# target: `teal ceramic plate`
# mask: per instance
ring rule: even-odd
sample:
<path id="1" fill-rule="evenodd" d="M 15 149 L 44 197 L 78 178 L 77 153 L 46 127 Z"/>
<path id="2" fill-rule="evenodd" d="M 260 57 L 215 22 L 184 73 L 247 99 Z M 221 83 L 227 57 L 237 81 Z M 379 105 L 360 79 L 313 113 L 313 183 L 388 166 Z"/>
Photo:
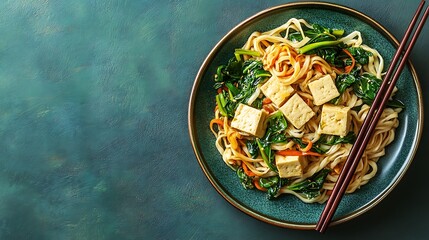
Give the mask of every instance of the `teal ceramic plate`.
<path id="1" fill-rule="evenodd" d="M 363 34 L 364 42 L 368 45 L 378 50 L 384 58 L 387 67 L 399 43 L 386 29 L 374 20 L 360 12 L 346 7 L 328 3 L 302 2 L 277 6 L 258 13 L 244 21 L 234 28 L 218 42 L 203 63 L 196 77 L 190 98 L 189 109 L 189 131 L 192 145 L 200 166 L 215 189 L 229 202 L 234 206 L 251 216 L 261 220 L 278 226 L 301 229 L 314 229 L 324 205 L 320 204 L 305 204 L 292 195 L 284 195 L 273 201 L 269 201 L 262 192 L 243 189 L 232 170 L 228 167 L 224 163 L 215 147 L 215 139 L 209 129 L 209 123 L 213 115 L 215 90 L 213 88 L 213 76 L 219 64 L 224 64 L 232 56 L 234 49 L 242 46 L 250 34 L 254 31 L 266 31 L 282 24 L 291 18 L 303 18 L 312 23 L 316 23 L 333 28 L 342 28 L 349 32 L 357 30 Z M 397 97 L 405 103 L 406 108 L 400 115 L 400 125 L 396 131 L 396 140 L 386 148 L 386 155 L 379 160 L 379 170 L 376 176 L 366 185 L 353 194 L 349 194 L 344 197 L 334 216 L 332 224 L 337 224 L 351 219 L 369 210 L 384 198 L 398 183 L 411 163 L 417 148 L 421 135 L 423 119 L 423 111 L 421 91 L 418 79 L 412 64 L 408 63 L 397 84 L 399 90 Z"/>

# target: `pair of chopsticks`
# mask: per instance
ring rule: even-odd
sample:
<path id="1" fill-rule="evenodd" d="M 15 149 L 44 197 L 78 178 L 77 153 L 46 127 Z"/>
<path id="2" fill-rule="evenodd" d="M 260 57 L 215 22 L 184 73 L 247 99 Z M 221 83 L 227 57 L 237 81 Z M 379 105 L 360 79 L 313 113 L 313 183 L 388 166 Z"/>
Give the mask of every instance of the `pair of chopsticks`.
<path id="1" fill-rule="evenodd" d="M 321 215 L 318 223 L 316 226 L 316 230 L 322 233 L 326 231 L 337 208 L 355 172 L 357 166 L 376 126 L 386 104 L 405 65 L 408 57 L 424 25 L 429 13 L 429 7 L 427 7 L 418 24 L 413 36 L 412 35 L 413 30 L 419 18 L 421 12 L 426 1 L 422 0 L 420 4 L 395 54 L 373 103 L 365 119 L 354 144 L 345 163 L 337 181 Z M 405 47 L 410 37 L 411 36 L 411 39 L 407 47 Z M 399 59 L 400 62 L 396 69 Z M 403 54 L 401 61 L 400 59 L 402 54 Z"/>

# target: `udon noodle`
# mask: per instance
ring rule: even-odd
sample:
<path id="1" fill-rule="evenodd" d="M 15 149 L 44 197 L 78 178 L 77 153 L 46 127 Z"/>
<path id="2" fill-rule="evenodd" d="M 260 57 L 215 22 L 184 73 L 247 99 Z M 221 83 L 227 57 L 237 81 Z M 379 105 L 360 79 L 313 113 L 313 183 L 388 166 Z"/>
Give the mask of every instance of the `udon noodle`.
<path id="1" fill-rule="evenodd" d="M 360 31 L 354 31 L 344 36 L 338 37 L 336 41 L 341 43 L 344 48 L 359 48 L 368 53 L 368 61 L 364 64 L 360 64 L 351 57 L 352 61 L 340 68 L 316 53 L 302 53 L 303 47 L 308 46 L 312 40 L 305 34 L 305 30 L 310 30 L 315 27 L 302 19 L 293 18 L 276 28 L 266 32 L 255 32 L 251 34 L 242 48 L 252 54 L 241 54 L 242 61 L 249 60 L 261 61 L 264 71 L 269 72 L 269 76 L 259 83 L 251 97 L 244 104 L 250 106 L 258 99 L 263 100 L 259 108 L 270 117 L 279 112 L 280 106 L 269 99 L 261 90 L 261 86 L 271 78 L 275 78 L 284 85 L 290 85 L 293 89 L 293 93 L 298 95 L 315 114 L 299 128 L 287 120 L 287 127 L 283 133 L 285 136 L 284 141 L 275 142 L 268 145 L 274 155 L 289 151 L 292 155 L 303 159 L 305 164 L 300 165 L 301 175 L 290 177 L 280 185 L 279 170 L 272 161 L 274 168 L 267 162 L 261 149 L 256 156 L 252 156 L 247 141 L 264 138 L 231 126 L 235 116 L 226 116 L 222 112 L 218 101 L 210 128 L 216 138 L 215 145 L 225 163 L 235 171 L 242 169 L 246 179 L 251 181 L 250 188 L 254 187 L 263 191 L 269 191 L 269 187 L 261 186 L 260 179 L 276 180 L 270 186 L 278 186 L 274 193 L 275 197 L 284 194 L 293 194 L 304 202 L 311 203 L 315 202 L 322 203 L 326 201 L 332 190 L 352 146 L 352 142 L 342 142 L 325 146 L 325 152 L 316 153 L 312 147 L 323 137 L 343 137 L 321 133 L 320 129 L 322 108 L 325 104 L 315 104 L 315 97 L 308 84 L 329 75 L 335 84 L 337 77 L 356 71 L 358 75 L 369 74 L 381 80 L 383 74 L 384 64 L 383 58 L 378 51 L 364 44 Z M 385 147 L 395 139 L 395 130 L 399 123 L 398 114 L 402 108 L 392 107 L 385 108 L 372 137 L 361 159 L 346 193 L 353 193 L 372 179 L 378 171 L 377 162 L 385 153 Z M 357 134 L 368 112 L 370 103 L 359 97 L 353 87 L 348 86 L 338 98 L 332 100 L 326 104 L 348 108 L 347 128 L 350 133 Z M 309 195 L 290 187 L 312 178 L 323 169 L 328 169 L 328 173 L 318 194 Z M 301 35 L 298 40 L 290 38 L 290 34 Z M 229 90 L 231 102 L 235 100 Z M 261 124 L 266 128 L 267 122 Z M 345 51 L 347 58 L 350 52 Z M 224 86 L 223 91 L 229 91 Z"/>

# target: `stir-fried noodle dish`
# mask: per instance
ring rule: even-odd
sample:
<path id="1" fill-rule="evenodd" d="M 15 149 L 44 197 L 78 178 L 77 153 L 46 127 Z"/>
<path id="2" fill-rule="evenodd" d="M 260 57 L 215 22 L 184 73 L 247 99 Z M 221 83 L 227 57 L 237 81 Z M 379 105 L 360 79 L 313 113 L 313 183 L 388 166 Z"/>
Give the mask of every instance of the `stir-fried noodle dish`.
<path id="1" fill-rule="evenodd" d="M 357 31 L 347 32 L 343 30 L 309 23 L 302 19 L 292 18 L 282 25 L 269 31 L 252 33 L 245 44 L 231 53 L 231 59 L 218 67 L 214 79 L 214 92 L 216 103 L 214 117 L 210 123 L 210 128 L 216 138 L 215 144 L 223 160 L 237 174 L 237 183 L 248 189 L 266 192 L 268 199 L 273 199 L 283 194 L 292 194 L 307 203 L 322 203 L 327 200 L 340 173 L 353 143 L 380 86 L 384 72 L 384 60 L 377 50 L 365 45 L 361 33 Z M 385 147 L 394 140 L 395 130 L 399 123 L 398 115 L 405 106 L 395 98 L 394 93 L 385 108 L 358 166 L 346 193 L 353 193 L 377 174 L 377 162 L 385 153 Z"/>

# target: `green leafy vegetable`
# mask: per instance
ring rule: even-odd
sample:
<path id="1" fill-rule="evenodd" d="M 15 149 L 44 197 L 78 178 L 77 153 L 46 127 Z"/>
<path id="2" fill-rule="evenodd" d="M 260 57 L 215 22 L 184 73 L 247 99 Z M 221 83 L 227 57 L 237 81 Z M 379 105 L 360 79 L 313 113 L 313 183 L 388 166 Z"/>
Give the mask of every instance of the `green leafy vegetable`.
<path id="1" fill-rule="evenodd" d="M 250 50 L 242 49 L 235 49 L 235 51 L 234 55 L 235 55 L 237 60 L 240 61 L 241 59 L 240 55 L 247 55 L 257 57 L 261 56 L 261 54 L 259 52 Z"/>
<path id="2" fill-rule="evenodd" d="M 324 41 L 330 40 L 334 40 L 338 37 L 340 37 L 344 34 L 344 30 L 338 29 L 330 29 L 322 26 L 318 24 L 314 24 L 313 23 L 312 28 L 306 29 L 304 31 L 304 35 L 312 39 L 308 42 L 310 43 Z M 302 41 L 302 37 L 301 33 L 297 31 L 289 34 L 288 39 L 292 41 Z"/>
<path id="3" fill-rule="evenodd" d="M 290 190 L 295 191 L 295 192 L 304 194 L 306 198 L 311 199 L 316 197 L 320 195 L 320 191 L 322 188 L 327 176 L 330 172 L 331 170 L 325 168 L 316 173 L 312 176 L 300 182 L 291 185 L 287 187 Z"/>
<path id="4" fill-rule="evenodd" d="M 360 98 L 364 100 L 370 100 L 370 101 L 374 100 L 377 93 L 381 85 L 382 80 L 368 73 L 365 73 L 360 76 L 359 76 L 357 80 L 353 86 L 355 94 Z"/>
<path id="5" fill-rule="evenodd" d="M 340 93 L 340 96 L 337 97 L 331 100 L 330 103 L 334 104 L 338 104 L 342 94 L 346 91 L 346 89 L 352 86 L 356 82 L 356 78 L 359 76 L 359 73 L 361 69 L 361 67 L 357 66 L 359 67 L 355 67 L 350 73 L 346 74 L 338 74 L 335 80 L 335 84 L 339 93 Z"/>
<path id="6" fill-rule="evenodd" d="M 367 51 L 360 47 L 349 47 L 341 42 L 336 45 L 320 48 L 315 48 L 305 53 L 310 54 L 315 54 L 321 57 L 326 60 L 330 64 L 341 68 L 352 65 L 352 60 L 349 55 L 344 52 L 343 49 L 347 50 L 353 57 L 357 63 L 362 65 L 367 64 L 369 60 L 369 56 L 373 56 L 371 52 Z M 355 67 L 360 69 L 360 65 L 355 65 Z"/>
<path id="7" fill-rule="evenodd" d="M 304 35 L 310 38 L 306 45 L 300 48 L 298 52 L 302 54 L 316 54 L 325 59 L 329 63 L 337 67 L 341 67 L 348 66 L 352 65 L 352 59 L 341 49 L 347 49 L 359 64 L 367 64 L 369 60 L 369 56 L 373 54 L 369 52 L 360 47 L 349 47 L 342 42 L 338 38 L 344 34 L 344 29 L 330 29 L 317 24 L 313 24 L 312 29 L 304 30 Z M 302 36 L 300 32 L 295 32 L 290 34 L 289 35 L 289 39 L 293 41 L 302 41 Z"/>
<path id="8" fill-rule="evenodd" d="M 362 99 L 365 104 L 371 105 L 375 97 L 381 86 L 382 80 L 369 73 L 365 73 L 361 75 L 359 75 L 361 67 L 356 67 L 348 74 L 340 74 L 335 78 L 335 84 L 340 94 L 344 93 L 347 88 L 353 87 L 353 90 L 358 97 Z M 396 108 L 404 108 L 405 106 L 402 102 L 396 99 L 391 99 L 385 104 L 389 107 Z M 340 97 L 331 100 L 329 103 L 338 104 Z"/>
<path id="9" fill-rule="evenodd" d="M 345 31 L 344 29 L 331 29 L 331 33 L 337 37 L 338 39 L 338 37 L 342 37 L 344 35 Z"/>
<path id="10" fill-rule="evenodd" d="M 357 79 L 360 69 L 361 68 L 356 68 L 348 74 L 339 74 L 335 80 L 335 84 L 340 94 L 344 93 L 346 89 L 350 87 L 356 82 L 356 77 Z"/>
<path id="11" fill-rule="evenodd" d="M 389 107 L 394 108 L 405 108 L 404 102 L 403 104 L 400 100 L 394 99 L 392 99 L 390 100 L 385 104 Z"/>
<path id="12" fill-rule="evenodd" d="M 313 142 L 312 151 L 322 154 L 326 153 L 330 148 L 331 146 L 339 144 L 344 144 L 348 143 L 352 144 L 356 141 L 356 136 L 354 132 L 349 132 L 346 136 L 342 137 L 334 135 L 332 135 L 322 134 L 320 138 L 314 143 Z"/>
<path id="13" fill-rule="evenodd" d="M 273 152 L 271 148 L 269 143 L 263 142 L 259 139 L 256 139 L 261 155 L 264 161 L 267 165 L 272 171 L 278 171 L 276 166 L 275 165 L 274 153 Z"/>
<path id="14" fill-rule="evenodd" d="M 258 98 L 250 105 L 253 107 L 257 109 L 261 109 L 263 105 L 263 98 Z"/>
<path id="15" fill-rule="evenodd" d="M 270 146 L 272 143 L 276 143 L 285 142 L 287 138 L 285 131 L 288 125 L 286 120 L 283 114 L 279 111 L 267 118 L 267 126 L 266 131 L 264 137 L 260 139 L 256 139 L 261 155 L 265 162 L 269 167 L 272 171 L 277 171 L 275 164 L 274 154 Z"/>
<path id="16" fill-rule="evenodd" d="M 264 178 L 260 178 L 259 181 L 260 186 L 267 189 L 267 198 L 270 200 L 274 199 L 277 195 L 282 186 L 289 184 L 289 180 L 285 178 L 281 178 L 278 176 L 271 176 L 273 177 Z"/>
<path id="17" fill-rule="evenodd" d="M 349 56 L 343 56 L 342 52 L 342 48 L 340 46 L 341 44 L 335 46 L 322 48 L 313 49 L 313 50 L 307 52 L 307 54 L 315 54 L 323 58 L 324 59 L 330 64 L 336 67 L 340 67 L 340 68 L 345 66 L 345 63 L 343 59 Z"/>
<path id="18" fill-rule="evenodd" d="M 316 42 L 308 44 L 300 48 L 298 51 L 301 54 L 303 54 L 315 49 L 325 47 L 330 47 L 335 46 L 341 43 L 341 41 L 336 40 L 334 41 L 330 41 Z"/>
<path id="19" fill-rule="evenodd" d="M 354 58 L 355 58 L 356 62 L 362 65 L 368 64 L 369 60 L 369 57 L 373 55 L 371 52 L 367 51 L 360 47 L 350 47 L 346 49 L 351 53 Z M 351 65 L 351 63 L 350 63 L 346 65 Z"/>
<path id="20" fill-rule="evenodd" d="M 371 105 L 375 98 L 377 93 L 379 90 L 381 86 L 382 82 L 382 80 L 368 73 L 365 73 L 360 76 L 354 84 L 353 87 L 355 93 L 358 97 L 362 99 L 365 104 Z M 400 108 L 404 108 L 405 106 L 401 101 L 393 99 L 391 99 L 385 104 L 389 107 Z"/>
<path id="21" fill-rule="evenodd" d="M 215 82 L 235 82 L 241 79 L 242 75 L 242 64 L 244 64 L 240 61 L 238 61 L 234 58 L 232 58 L 228 61 L 227 65 L 220 65 L 217 69 L 215 77 Z"/>
<path id="22" fill-rule="evenodd" d="M 276 177 L 278 178 L 277 182 L 271 185 L 267 190 L 267 197 L 269 200 L 273 200 L 277 195 L 279 191 L 283 186 L 288 184 L 289 182 L 289 180 L 285 178 Z"/>
<path id="23" fill-rule="evenodd" d="M 269 77 L 271 76 L 269 72 L 264 70 L 262 62 L 251 59 L 243 62 L 240 58 L 231 58 L 226 65 L 222 65 L 217 68 L 217 72 L 215 76 L 215 80 L 214 89 L 222 89 L 220 93 L 216 97 L 217 104 L 222 115 L 230 118 L 234 117 L 235 111 L 239 103 L 247 104 L 249 99 L 255 92 L 259 84 L 265 81 Z M 253 51 L 238 49 L 236 53 L 239 57 L 240 54 L 255 55 L 260 53 Z M 258 97 L 250 106 L 260 109 L 262 108 L 262 100 L 264 99 Z"/>
<path id="24" fill-rule="evenodd" d="M 264 70 L 263 66 L 261 61 L 248 60 L 243 63 L 243 76 L 242 80 L 238 84 L 238 88 L 242 91 L 233 97 L 238 102 L 247 103 L 249 99 L 253 94 L 255 92 L 258 85 L 266 80 L 270 76 L 269 72 Z"/>
<path id="25" fill-rule="evenodd" d="M 223 93 L 219 93 L 221 94 L 216 95 L 216 101 L 217 105 L 219 108 L 220 113 L 224 116 L 228 116 L 228 113 L 225 108 L 226 107 L 226 103 Z"/>
<path id="26" fill-rule="evenodd" d="M 278 143 L 285 142 L 287 139 L 285 132 L 285 129 L 286 131 L 288 125 L 286 120 L 284 116 L 281 111 L 277 111 L 277 112 L 273 114 L 266 120 L 267 122 L 267 128 L 264 136 L 262 140 L 267 143 Z"/>
<path id="27" fill-rule="evenodd" d="M 222 92 L 216 95 L 216 102 L 220 112 L 223 116 L 229 117 L 233 117 L 235 112 L 236 106 L 237 108 L 237 103 L 233 98 L 231 91 L 227 91 L 229 92 L 223 90 Z"/>
<path id="28" fill-rule="evenodd" d="M 242 185 L 245 189 L 253 189 L 254 187 L 252 180 L 252 178 L 245 174 L 245 173 L 242 167 L 239 167 L 236 172 L 237 175 Z"/>
<path id="29" fill-rule="evenodd" d="M 235 96 L 240 93 L 240 91 L 235 85 L 230 82 L 226 82 L 225 85 L 228 89 L 230 91 L 230 95 L 233 96 Z"/>
<path id="30" fill-rule="evenodd" d="M 259 180 L 260 185 L 264 188 L 268 188 L 267 189 L 278 183 L 280 178 L 277 176 L 271 176 L 273 177 L 261 178 Z"/>
<path id="31" fill-rule="evenodd" d="M 335 59 L 334 55 L 337 55 L 338 49 L 329 48 L 336 46 L 341 43 L 338 39 L 340 37 L 344 34 L 344 29 L 330 29 L 325 27 L 318 24 L 313 24 L 311 28 L 304 30 L 304 35 L 310 39 L 305 46 L 299 49 L 299 53 L 307 53 L 311 52 L 310 54 L 316 53 L 313 51 L 317 49 L 323 48 L 329 50 L 321 51 L 316 54 L 320 56 L 333 61 L 332 62 L 328 60 L 328 62 L 334 63 L 336 59 Z M 289 40 L 297 42 L 303 40 L 301 33 L 297 31 L 289 34 L 288 37 Z"/>
<path id="32" fill-rule="evenodd" d="M 330 146 L 344 143 L 348 143 L 352 144 L 356 140 L 356 136 L 354 132 L 350 131 L 347 135 L 343 137 L 332 135 L 328 135 L 326 134 L 322 135 L 318 142 L 320 142 L 327 145 L 331 145 Z"/>
<path id="33" fill-rule="evenodd" d="M 253 159 L 257 158 L 259 154 L 259 148 L 257 142 L 254 140 L 247 140 L 246 142 L 246 146 L 250 154 Z"/>

